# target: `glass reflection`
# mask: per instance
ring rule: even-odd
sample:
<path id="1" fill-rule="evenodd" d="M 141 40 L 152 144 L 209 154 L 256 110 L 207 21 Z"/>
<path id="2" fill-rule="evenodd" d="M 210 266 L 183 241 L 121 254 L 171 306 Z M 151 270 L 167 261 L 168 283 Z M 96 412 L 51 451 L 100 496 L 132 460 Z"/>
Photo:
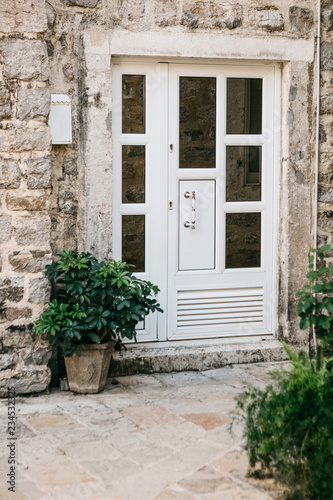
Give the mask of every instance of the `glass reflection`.
<path id="1" fill-rule="evenodd" d="M 261 201 L 261 156 L 262 150 L 261 146 L 228 146 L 226 149 L 226 201 L 230 202 L 239 201 Z"/>
<path id="2" fill-rule="evenodd" d="M 145 75 L 124 75 L 122 77 L 122 133 L 130 133 L 145 134 Z"/>
<path id="3" fill-rule="evenodd" d="M 226 268 L 249 268 L 260 267 L 261 263 L 261 213 L 228 213 L 226 216 Z"/>
<path id="4" fill-rule="evenodd" d="M 208 77 L 180 77 L 180 88 L 179 131 L 180 138 L 179 151 L 179 168 L 215 168 L 216 116 L 216 78 Z"/>
<path id="5" fill-rule="evenodd" d="M 123 146 L 122 147 L 122 203 L 145 203 L 145 146 Z"/>
<path id="6" fill-rule="evenodd" d="M 252 78 L 227 78 L 227 134 L 262 134 L 262 79 Z"/>
<path id="7" fill-rule="evenodd" d="M 145 215 L 122 215 L 122 260 L 128 263 L 134 265 L 133 272 L 145 272 Z"/>

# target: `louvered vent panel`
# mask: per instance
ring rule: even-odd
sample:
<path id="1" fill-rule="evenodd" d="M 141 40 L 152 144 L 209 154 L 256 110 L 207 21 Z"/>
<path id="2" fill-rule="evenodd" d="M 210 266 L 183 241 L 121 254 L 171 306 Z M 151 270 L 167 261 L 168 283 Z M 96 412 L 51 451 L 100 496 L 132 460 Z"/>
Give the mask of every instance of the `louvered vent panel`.
<path id="1" fill-rule="evenodd" d="M 179 291 L 177 303 L 177 324 L 178 328 L 213 326 L 232 324 L 253 323 L 263 323 L 263 291 L 262 287 L 253 288 L 220 290 L 209 290 Z"/>

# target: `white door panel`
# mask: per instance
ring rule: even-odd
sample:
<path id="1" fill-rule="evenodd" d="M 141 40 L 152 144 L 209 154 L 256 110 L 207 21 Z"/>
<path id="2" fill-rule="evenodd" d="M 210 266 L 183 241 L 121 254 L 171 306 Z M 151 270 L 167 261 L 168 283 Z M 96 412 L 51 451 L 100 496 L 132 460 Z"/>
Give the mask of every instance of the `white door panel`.
<path id="1" fill-rule="evenodd" d="M 169 156 L 169 199 L 175 199 L 179 195 L 179 217 L 169 212 L 168 260 L 169 264 L 168 305 L 168 339 L 173 340 L 260 334 L 273 332 L 274 311 L 273 274 L 273 219 L 274 141 L 272 135 L 267 133 L 273 107 L 274 68 L 244 68 L 237 70 L 229 67 L 184 65 L 169 65 L 169 137 L 173 152 Z M 246 111 L 244 102 L 250 91 L 252 101 Z M 191 212 L 192 192 L 195 192 L 195 212 Z M 239 115 L 243 121 L 243 131 L 238 128 Z M 261 106 L 261 112 L 256 114 L 256 107 Z"/>
<path id="2" fill-rule="evenodd" d="M 215 265 L 215 181 L 211 180 L 199 180 L 191 181 L 188 180 L 179 182 L 179 271 L 192 270 L 203 270 L 214 269 Z"/>
<path id="3" fill-rule="evenodd" d="M 165 313 L 148 317 L 137 332 L 140 341 L 199 339 L 274 333 L 275 323 L 275 263 L 276 217 L 274 213 L 275 201 L 278 141 L 278 80 L 275 65 L 245 65 L 142 63 L 122 62 L 114 70 L 114 91 L 117 112 L 113 116 L 114 154 L 114 258 L 133 258 L 141 277 L 158 284 L 161 291 L 158 296 Z M 130 86 L 141 79 L 140 75 L 145 77 L 141 89 Z M 128 116 L 118 102 L 128 103 Z M 130 123 L 130 116 L 138 116 L 139 122 Z"/>

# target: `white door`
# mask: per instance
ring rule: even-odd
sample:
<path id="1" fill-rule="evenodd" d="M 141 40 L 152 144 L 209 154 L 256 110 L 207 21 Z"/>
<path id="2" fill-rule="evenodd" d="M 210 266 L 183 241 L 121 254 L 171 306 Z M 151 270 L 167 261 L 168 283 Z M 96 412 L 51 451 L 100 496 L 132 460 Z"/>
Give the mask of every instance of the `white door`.
<path id="1" fill-rule="evenodd" d="M 116 70 L 114 81 L 115 96 L 121 96 L 118 112 L 114 114 L 115 159 L 115 257 L 134 262 L 141 276 L 159 284 L 164 315 L 154 316 L 141 325 L 140 340 L 166 340 L 201 339 L 274 333 L 274 262 L 275 217 L 274 210 L 275 149 L 277 145 L 275 104 L 277 79 L 274 65 L 242 66 L 175 64 L 162 63 L 135 65 L 123 62 Z"/>

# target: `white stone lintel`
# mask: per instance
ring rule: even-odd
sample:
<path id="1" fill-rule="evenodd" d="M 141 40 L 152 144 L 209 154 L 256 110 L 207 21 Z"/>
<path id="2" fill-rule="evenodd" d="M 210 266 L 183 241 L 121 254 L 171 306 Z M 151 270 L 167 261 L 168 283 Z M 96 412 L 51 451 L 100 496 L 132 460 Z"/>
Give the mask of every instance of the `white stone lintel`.
<path id="1" fill-rule="evenodd" d="M 87 54 L 108 54 L 112 56 L 127 56 L 181 58 L 206 58 L 210 59 L 270 61 L 277 62 L 297 61 L 312 62 L 314 58 L 314 49 L 315 45 L 313 39 L 294 39 L 282 36 L 252 37 L 247 37 L 235 35 L 222 35 L 215 33 L 206 33 L 198 32 L 194 33 L 172 32 L 131 32 L 119 29 L 112 32 L 108 32 L 102 29 L 86 29 L 85 34 L 85 46 Z"/>

